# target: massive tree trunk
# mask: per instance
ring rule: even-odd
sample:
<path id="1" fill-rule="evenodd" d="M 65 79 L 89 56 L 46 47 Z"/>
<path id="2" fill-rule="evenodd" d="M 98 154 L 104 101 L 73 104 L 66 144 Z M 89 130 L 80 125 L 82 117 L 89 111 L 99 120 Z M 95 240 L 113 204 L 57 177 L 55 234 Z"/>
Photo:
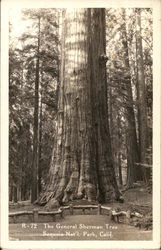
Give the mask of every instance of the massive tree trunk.
<path id="1" fill-rule="evenodd" d="M 148 144 L 148 140 L 147 123 L 147 104 L 146 100 L 145 81 L 144 71 L 143 54 L 142 44 L 141 33 L 141 11 L 140 9 L 136 9 L 136 49 L 137 69 L 137 83 L 138 101 L 139 105 L 138 106 L 138 111 L 139 131 L 139 138 L 140 154 L 140 158 L 141 164 L 145 164 L 146 162 L 146 152 Z M 143 170 L 145 183 L 147 181 L 146 176 L 146 171 L 144 167 Z"/>
<path id="2" fill-rule="evenodd" d="M 127 145 L 127 187 L 131 187 L 136 180 L 140 179 L 141 173 L 138 168 L 136 164 L 139 160 L 139 156 L 137 139 L 136 130 L 135 117 L 133 105 L 133 98 L 131 81 L 131 77 L 129 59 L 128 47 L 127 38 L 125 14 L 125 10 L 123 8 L 122 10 L 123 24 L 121 32 L 122 34 L 122 43 L 124 51 L 124 64 L 126 68 L 126 73 L 125 71 L 126 78 L 126 82 L 127 102 L 127 118 L 128 124 L 127 133 L 127 137 L 126 141 Z"/>
<path id="3" fill-rule="evenodd" d="M 61 79 L 59 98 L 58 111 L 57 129 L 49 175 L 50 179 L 45 194 L 42 195 L 39 200 L 40 203 L 46 203 L 52 198 L 57 201 L 65 203 L 76 198 L 85 198 L 89 200 L 109 201 L 113 198 L 120 199 L 120 194 L 117 185 L 111 155 L 111 146 L 108 123 L 107 110 L 106 62 L 105 47 L 105 13 L 104 9 L 76 9 L 71 11 L 67 9 L 64 13 L 63 24 Z"/>

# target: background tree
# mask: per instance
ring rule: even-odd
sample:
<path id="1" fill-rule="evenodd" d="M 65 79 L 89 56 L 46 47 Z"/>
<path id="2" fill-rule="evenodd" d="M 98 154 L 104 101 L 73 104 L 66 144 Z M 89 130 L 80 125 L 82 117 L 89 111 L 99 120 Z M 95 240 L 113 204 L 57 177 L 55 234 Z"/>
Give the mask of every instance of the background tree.
<path id="1" fill-rule="evenodd" d="M 146 169 L 143 164 L 147 163 L 146 159 L 146 155 L 148 146 L 148 138 L 147 119 L 147 107 L 146 94 L 145 77 L 144 70 L 143 51 L 142 47 L 141 28 L 141 11 L 140 9 L 136 9 L 136 53 L 137 73 L 137 89 L 139 106 L 138 107 L 138 116 L 139 130 L 139 134 L 140 154 L 140 160 L 141 164 L 139 165 L 143 166 L 144 179 L 146 183 L 147 182 Z"/>
<path id="2" fill-rule="evenodd" d="M 58 48 L 59 44 L 58 31 L 58 11 L 54 9 L 45 9 L 33 10 L 23 10 L 23 17 L 27 22 L 26 29 L 23 34 L 19 37 L 17 42 L 12 40 L 12 26 L 10 31 L 11 37 L 10 41 L 12 46 L 10 44 L 10 72 L 14 69 L 21 74 L 21 79 L 17 73 L 16 77 L 16 81 L 13 85 L 13 76 L 16 74 L 10 74 L 11 83 L 10 86 L 10 117 L 17 114 L 17 109 L 13 110 L 11 106 L 17 105 L 16 95 L 20 99 L 19 108 L 23 114 L 21 118 L 23 122 L 29 113 L 31 118 L 27 122 L 30 129 L 30 133 L 26 129 L 26 133 L 23 132 L 24 139 L 27 139 L 30 134 L 30 144 L 27 149 L 33 156 L 30 155 L 30 159 L 29 163 L 30 167 L 31 168 L 24 170 L 31 176 L 25 179 L 29 190 L 29 195 L 25 198 L 29 198 L 33 171 L 32 170 L 33 162 L 32 158 L 35 157 L 35 162 L 39 165 L 36 165 L 35 181 L 36 189 L 37 187 L 38 177 L 41 188 L 46 181 L 46 179 L 52 146 L 52 142 L 54 134 L 54 121 L 57 108 L 57 93 L 58 77 L 59 59 Z M 37 111 L 35 117 L 37 121 L 37 125 L 34 133 L 34 109 L 35 103 L 37 106 Z M 11 92 L 11 88 L 19 87 L 18 82 L 21 84 L 21 92 Z M 37 149 L 33 151 L 33 140 L 35 132 L 38 140 L 35 144 Z M 15 64 L 13 56 L 15 52 L 20 62 L 19 64 Z M 13 160 L 13 172 L 15 172 L 15 157 L 11 151 L 11 156 Z M 39 90 L 37 90 L 37 94 L 35 97 L 35 82 L 39 84 Z M 10 136 L 11 140 L 15 143 L 15 138 Z M 23 158 L 19 152 L 18 158 L 22 159 Z M 38 53 L 38 42 L 41 46 Z M 22 146 L 18 136 L 18 141 L 22 149 Z M 39 33 L 39 27 L 41 23 L 41 28 Z M 15 130 L 13 135 L 17 136 Z M 17 166 L 19 171 L 21 166 Z M 39 53 L 39 60 L 38 60 L 38 55 Z M 36 129 L 37 127 L 42 129 Z"/>
<path id="3" fill-rule="evenodd" d="M 126 14 L 124 9 L 122 9 L 122 17 L 123 21 L 122 30 L 122 42 L 124 53 L 124 63 L 126 71 L 124 75 L 124 80 L 126 85 L 127 103 L 127 119 L 128 123 L 127 132 L 127 179 L 127 186 L 129 187 L 133 185 L 133 183 L 140 179 L 141 175 L 141 173 L 137 167 L 136 163 L 139 162 L 139 155 L 137 139 L 135 117 L 133 105 L 134 105 L 133 99 L 132 86 L 131 73 L 129 60 L 128 43 L 127 39 L 126 22 Z"/>
<path id="4" fill-rule="evenodd" d="M 137 47 L 136 38 L 136 17 L 134 9 L 128 9 L 125 20 L 125 9 L 119 9 L 115 10 L 111 9 L 106 10 L 107 16 L 107 26 L 109 31 L 107 34 L 107 51 L 109 59 L 108 62 L 108 73 L 110 81 L 109 87 L 110 119 L 110 127 L 113 149 L 113 156 L 115 163 L 116 173 L 118 173 L 119 165 L 118 157 L 120 152 L 122 156 L 122 160 L 121 160 L 124 182 L 129 188 L 140 177 L 142 176 L 142 166 L 137 162 L 140 162 L 139 132 L 138 109 L 140 107 L 140 103 L 137 97 L 137 63 L 135 51 Z M 142 12 L 142 19 L 143 25 L 141 38 L 144 42 L 143 47 L 143 52 L 142 57 L 144 61 L 144 72 L 146 72 L 145 82 L 146 86 L 144 94 L 149 107 L 149 124 L 148 128 L 149 134 L 146 138 L 149 138 L 149 146 L 152 142 L 151 137 L 151 119 L 152 115 L 150 105 L 152 98 L 151 99 L 152 74 L 151 67 L 152 59 L 151 55 L 152 51 L 152 22 L 150 9 L 144 9 Z M 119 116 L 120 114 L 122 126 L 118 128 L 117 121 L 118 114 Z M 118 129 L 120 129 L 121 139 L 122 143 L 118 145 Z M 149 164 L 151 161 L 150 148 L 147 155 L 149 158 Z M 133 168 L 135 171 L 135 176 L 131 175 Z M 127 174 L 127 181 L 124 180 Z M 128 148 L 127 153 L 125 148 Z"/>
<path id="5" fill-rule="evenodd" d="M 27 198 L 30 191 L 30 187 L 28 187 L 28 182 L 31 181 L 31 165 L 32 147 L 31 149 L 32 141 L 32 134 L 30 125 L 32 120 L 32 113 L 29 103 L 23 99 L 25 89 L 24 76 L 24 71 L 23 67 L 24 63 L 24 58 L 22 53 L 14 49 L 13 44 L 10 44 L 9 57 L 9 101 L 9 161 L 10 193 L 10 200 L 15 200 L 15 201 Z M 26 95 L 29 93 L 27 91 Z"/>

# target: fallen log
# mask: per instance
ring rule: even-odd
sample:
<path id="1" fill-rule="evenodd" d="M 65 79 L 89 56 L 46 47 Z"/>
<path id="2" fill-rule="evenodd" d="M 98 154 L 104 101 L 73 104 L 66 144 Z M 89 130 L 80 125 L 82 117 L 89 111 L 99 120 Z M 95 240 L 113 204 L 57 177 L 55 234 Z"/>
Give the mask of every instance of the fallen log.
<path id="1" fill-rule="evenodd" d="M 101 206 L 102 209 L 110 211 L 111 209 L 111 207 Z"/>
<path id="2" fill-rule="evenodd" d="M 114 210 L 111 211 L 113 216 L 116 216 L 127 215 L 127 212 L 123 211 L 120 211 L 118 212 Z"/>
<path id="3" fill-rule="evenodd" d="M 62 209 L 65 210 L 66 210 L 70 208 L 70 206 L 64 206 L 60 207 L 61 211 Z"/>
<path id="4" fill-rule="evenodd" d="M 31 211 L 16 211 L 18 212 L 13 212 L 9 213 L 10 218 L 11 217 L 13 216 L 24 215 L 33 214 L 33 212 Z"/>
<path id="5" fill-rule="evenodd" d="M 62 214 L 63 211 L 60 209 L 57 211 L 38 211 L 38 214 L 43 215 L 53 215 Z"/>
<path id="6" fill-rule="evenodd" d="M 118 223 L 120 222 L 120 218 L 121 216 L 125 216 L 126 217 L 126 221 L 129 225 L 130 222 L 130 219 L 133 217 L 142 218 L 143 216 L 143 215 L 137 212 L 131 212 L 130 210 L 126 211 L 122 211 L 110 210 L 109 215 L 111 220 L 112 220 Z"/>
<path id="7" fill-rule="evenodd" d="M 78 209 L 87 209 L 94 208 L 98 208 L 98 205 L 73 205 L 73 208 Z"/>
<path id="8" fill-rule="evenodd" d="M 133 212 L 132 214 L 131 212 L 131 215 L 136 217 L 141 218 L 143 217 L 143 215 L 137 212 Z"/>
<path id="9" fill-rule="evenodd" d="M 118 212 L 114 210 L 110 211 L 113 213 L 111 214 L 115 216 L 119 216 L 123 215 L 127 216 L 128 212 L 127 210 L 127 212 L 123 211 L 120 211 Z M 136 216 L 134 217 L 142 218 L 143 216 L 143 215 L 137 212 L 131 212 L 131 214 L 130 212 L 131 216 Z"/>

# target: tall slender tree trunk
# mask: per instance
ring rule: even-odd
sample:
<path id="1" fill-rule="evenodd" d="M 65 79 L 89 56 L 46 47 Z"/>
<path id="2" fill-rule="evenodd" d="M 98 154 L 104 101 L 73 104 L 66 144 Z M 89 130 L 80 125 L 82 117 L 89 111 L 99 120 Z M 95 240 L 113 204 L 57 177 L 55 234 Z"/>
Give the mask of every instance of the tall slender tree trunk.
<path id="1" fill-rule="evenodd" d="M 141 173 L 138 168 L 136 164 L 139 160 L 139 156 L 137 139 L 136 130 L 135 117 L 133 105 L 133 98 L 131 81 L 131 77 L 129 59 L 128 47 L 127 38 L 125 14 L 125 10 L 123 8 L 122 10 L 123 24 L 121 32 L 122 32 L 122 43 L 125 55 L 124 56 L 124 63 L 126 70 L 126 82 L 127 102 L 127 118 L 128 124 L 127 133 L 127 137 L 126 141 L 127 145 L 127 187 L 131 187 L 136 180 L 140 179 Z"/>
<path id="2" fill-rule="evenodd" d="M 117 185 L 111 155 L 111 146 L 108 123 L 107 110 L 107 81 L 106 77 L 105 32 L 105 9 L 76 9 L 71 11 L 67 9 L 64 14 L 63 28 L 62 51 L 61 78 L 58 110 L 58 118 L 56 135 L 51 163 L 49 176 L 50 180 L 45 192 L 39 199 L 39 203 L 46 203 L 51 199 L 61 202 L 67 202 L 76 198 L 87 198 L 89 201 L 94 200 L 106 201 L 114 198 L 119 199 L 120 195 Z"/>
<path id="3" fill-rule="evenodd" d="M 39 162 L 38 167 L 38 194 L 42 193 L 41 192 L 41 189 L 42 185 L 41 187 L 42 171 L 41 159 L 42 155 L 42 94 L 41 92 L 40 103 L 40 109 L 39 124 L 39 143 L 38 141 L 39 145 L 39 149 L 38 162 Z"/>
<path id="4" fill-rule="evenodd" d="M 121 158 L 121 151 L 120 153 L 121 145 L 121 133 L 120 129 L 121 125 L 120 117 L 120 113 L 118 111 L 117 124 L 117 134 L 118 138 L 117 153 L 118 170 L 119 184 L 121 185 L 123 184 L 122 177 L 122 173 Z"/>
<path id="5" fill-rule="evenodd" d="M 35 87 L 35 92 L 34 111 L 34 130 L 33 149 L 33 159 L 32 168 L 33 172 L 32 179 L 31 196 L 31 200 L 32 204 L 37 199 L 38 187 L 38 175 L 39 151 L 39 64 L 40 58 L 39 60 L 40 54 L 39 56 L 40 48 L 40 16 L 38 19 L 38 40 L 37 53 L 36 68 Z"/>
<path id="6" fill-rule="evenodd" d="M 118 166 L 117 157 L 118 145 L 116 145 L 116 138 L 115 133 L 117 133 L 116 131 L 117 127 L 116 127 L 114 122 L 114 118 L 116 114 L 114 111 L 113 102 L 113 97 L 114 91 L 110 86 L 108 90 L 107 89 L 108 97 L 108 108 L 109 124 L 109 128 L 111 139 L 111 146 L 112 154 L 113 166 L 115 170 L 116 176 L 117 174 Z M 116 128 L 114 131 L 114 127 Z"/>
<path id="7" fill-rule="evenodd" d="M 147 163 L 146 162 L 146 152 L 148 144 L 148 140 L 147 123 L 147 107 L 146 100 L 145 81 L 144 71 L 143 54 L 142 44 L 141 31 L 141 9 L 136 9 L 136 49 L 137 69 L 137 83 L 138 101 L 139 105 L 138 106 L 138 111 L 139 131 L 139 136 L 140 156 L 140 162 L 143 164 Z M 145 183 L 147 181 L 145 168 L 143 168 L 144 179 Z"/>

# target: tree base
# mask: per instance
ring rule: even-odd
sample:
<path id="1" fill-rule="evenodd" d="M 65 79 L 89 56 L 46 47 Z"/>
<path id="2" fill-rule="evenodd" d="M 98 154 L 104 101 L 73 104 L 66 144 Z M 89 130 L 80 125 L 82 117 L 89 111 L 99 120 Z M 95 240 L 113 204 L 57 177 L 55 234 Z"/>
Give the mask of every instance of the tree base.
<path id="1" fill-rule="evenodd" d="M 34 203 L 42 206 L 46 205 L 46 207 L 50 207 L 57 206 L 57 208 L 59 203 L 59 206 L 64 205 L 71 204 L 69 203 L 74 202 L 82 204 L 88 203 L 91 204 L 95 204 L 102 203 L 100 204 L 107 203 L 116 202 L 123 203 L 124 201 L 122 194 L 121 195 L 120 191 L 114 192 L 114 190 L 107 191 L 105 195 L 95 195 L 95 198 L 92 194 L 92 196 L 89 195 L 88 197 L 86 194 L 79 195 L 75 195 L 70 193 L 65 192 L 60 196 L 55 198 L 53 192 L 46 192 L 40 196 L 38 200 Z"/>

